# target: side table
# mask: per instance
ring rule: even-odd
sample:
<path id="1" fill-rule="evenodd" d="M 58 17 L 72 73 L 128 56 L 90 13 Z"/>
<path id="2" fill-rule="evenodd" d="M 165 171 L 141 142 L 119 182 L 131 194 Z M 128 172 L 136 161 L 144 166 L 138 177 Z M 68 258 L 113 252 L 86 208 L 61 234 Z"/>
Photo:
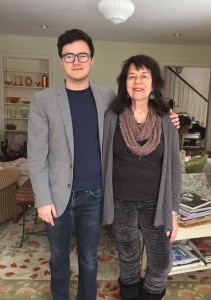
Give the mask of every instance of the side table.
<path id="1" fill-rule="evenodd" d="M 35 201 L 34 199 L 34 195 L 30 179 L 28 179 L 19 189 L 17 192 L 16 197 L 16 204 L 22 206 L 23 216 L 23 227 L 22 236 L 21 240 L 20 247 L 22 247 L 25 235 L 45 235 L 45 231 L 41 231 L 25 232 L 25 220 L 26 212 L 28 205 L 33 206 Z M 36 224 L 37 218 L 37 209 L 34 223 Z"/>

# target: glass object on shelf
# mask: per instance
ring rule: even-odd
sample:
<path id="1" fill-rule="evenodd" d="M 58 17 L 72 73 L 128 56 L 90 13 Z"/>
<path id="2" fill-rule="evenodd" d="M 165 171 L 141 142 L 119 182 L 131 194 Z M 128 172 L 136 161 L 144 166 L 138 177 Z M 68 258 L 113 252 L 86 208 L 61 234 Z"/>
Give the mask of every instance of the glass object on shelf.
<path id="1" fill-rule="evenodd" d="M 44 74 L 42 77 L 42 87 L 48 87 L 48 79 L 47 75 Z"/>
<path id="2" fill-rule="evenodd" d="M 19 86 L 23 86 L 23 82 L 22 81 L 23 77 L 21 75 L 20 78 Z"/>
<path id="3" fill-rule="evenodd" d="M 9 113 L 10 117 L 15 118 L 16 118 L 17 114 L 17 108 L 15 107 L 10 107 L 9 109 Z"/>
<path id="4" fill-rule="evenodd" d="M 13 86 L 18 86 L 17 79 L 18 76 L 16 75 L 14 75 L 14 81 Z"/>
<path id="5" fill-rule="evenodd" d="M 25 84 L 27 87 L 31 87 L 33 82 L 31 77 L 29 76 L 28 75 L 25 79 Z"/>
<path id="6" fill-rule="evenodd" d="M 23 118 L 27 118 L 29 113 L 29 109 L 25 108 L 20 108 L 20 113 Z"/>
<path id="7" fill-rule="evenodd" d="M 41 80 L 36 80 L 36 86 L 39 87 L 40 87 L 41 82 L 39 81 Z"/>

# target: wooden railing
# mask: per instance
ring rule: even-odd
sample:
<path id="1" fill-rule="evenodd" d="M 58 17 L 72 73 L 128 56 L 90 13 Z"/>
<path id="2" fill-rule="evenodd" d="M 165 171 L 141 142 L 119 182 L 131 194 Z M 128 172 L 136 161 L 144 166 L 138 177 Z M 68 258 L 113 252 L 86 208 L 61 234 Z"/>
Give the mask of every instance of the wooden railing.
<path id="1" fill-rule="evenodd" d="M 194 121 L 199 121 L 201 125 L 206 127 L 206 118 L 207 114 L 208 100 L 192 86 L 186 81 L 170 67 L 166 67 L 164 76 L 165 82 L 165 88 L 163 94 L 165 99 L 172 99 L 174 102 L 174 111 L 178 113 L 182 112 L 188 114 Z"/>

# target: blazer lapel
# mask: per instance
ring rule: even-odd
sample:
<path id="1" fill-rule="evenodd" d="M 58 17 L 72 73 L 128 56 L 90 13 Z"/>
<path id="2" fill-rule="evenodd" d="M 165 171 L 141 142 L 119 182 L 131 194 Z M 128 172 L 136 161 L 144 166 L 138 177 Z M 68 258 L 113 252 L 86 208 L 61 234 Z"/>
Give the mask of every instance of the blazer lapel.
<path id="1" fill-rule="evenodd" d="M 57 95 L 57 101 L 58 105 L 63 121 L 66 132 L 66 133 L 70 148 L 72 159 L 74 159 L 74 145 L 73 132 L 71 115 L 70 110 L 69 103 L 66 90 L 65 88 L 65 84 L 63 83 L 59 85 L 56 91 Z"/>

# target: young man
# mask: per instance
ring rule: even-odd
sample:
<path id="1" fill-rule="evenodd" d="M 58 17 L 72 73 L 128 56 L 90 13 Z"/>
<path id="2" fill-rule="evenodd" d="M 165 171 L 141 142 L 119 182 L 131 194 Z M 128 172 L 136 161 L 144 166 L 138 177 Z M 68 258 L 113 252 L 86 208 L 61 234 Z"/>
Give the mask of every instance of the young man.
<path id="1" fill-rule="evenodd" d="M 66 76 L 65 81 L 57 87 L 46 89 L 34 95 L 30 110 L 28 136 L 28 156 L 30 176 L 35 196 L 35 201 L 39 217 L 45 221 L 46 231 L 50 246 L 51 256 L 50 260 L 51 280 L 51 289 L 54 300 L 69 300 L 70 262 L 71 240 L 73 221 L 75 222 L 79 272 L 77 300 L 96 300 L 97 252 L 97 245 L 99 238 L 102 218 L 103 196 L 101 178 L 101 156 L 103 133 L 104 114 L 115 95 L 111 89 L 96 86 L 89 83 L 89 76 L 94 60 L 94 48 L 91 38 L 81 30 L 73 29 L 66 32 L 59 37 L 57 43 L 60 60 Z M 175 120 L 178 125 L 177 114 Z"/>

